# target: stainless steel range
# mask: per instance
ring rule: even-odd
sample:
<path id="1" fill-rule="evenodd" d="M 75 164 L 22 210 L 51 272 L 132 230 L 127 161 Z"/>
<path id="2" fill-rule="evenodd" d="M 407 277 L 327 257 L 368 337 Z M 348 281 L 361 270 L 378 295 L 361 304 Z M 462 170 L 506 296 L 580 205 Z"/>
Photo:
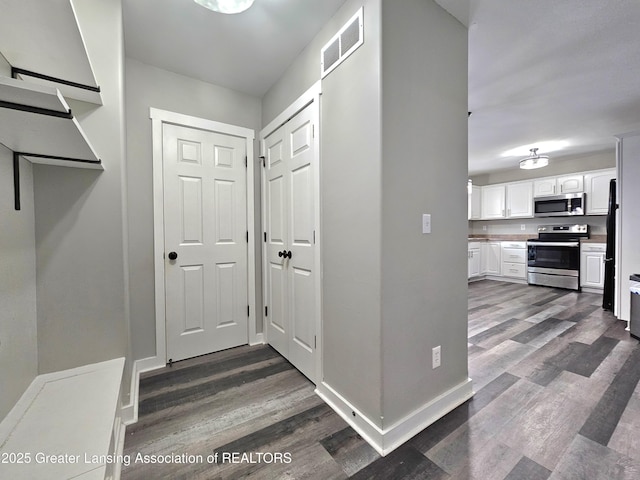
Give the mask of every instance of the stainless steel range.
<path id="1" fill-rule="evenodd" d="M 527 276 L 529 284 L 541 285 L 576 290 L 580 290 L 580 239 L 589 238 L 589 225 L 584 224 L 580 225 L 546 225 L 538 227 L 538 238 L 527 241 L 528 253 Z"/>

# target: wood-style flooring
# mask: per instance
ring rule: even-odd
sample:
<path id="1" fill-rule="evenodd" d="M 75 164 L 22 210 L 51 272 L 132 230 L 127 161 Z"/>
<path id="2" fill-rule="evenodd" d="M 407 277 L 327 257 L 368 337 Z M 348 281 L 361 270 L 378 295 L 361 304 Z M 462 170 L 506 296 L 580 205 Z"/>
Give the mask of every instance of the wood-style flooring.
<path id="1" fill-rule="evenodd" d="M 595 480 L 640 479 L 640 346 L 625 330 L 626 324 L 600 308 L 601 296 L 564 290 L 484 280 L 469 285 L 469 375 L 474 381 L 475 396 L 384 458 L 380 456 L 314 393 L 314 386 L 269 346 L 241 347 L 189 360 L 141 376 L 138 423 L 127 428 L 125 453 L 132 462 L 123 468 L 122 479 L 369 479 Z M 144 455 L 160 455 L 165 464 Z"/>

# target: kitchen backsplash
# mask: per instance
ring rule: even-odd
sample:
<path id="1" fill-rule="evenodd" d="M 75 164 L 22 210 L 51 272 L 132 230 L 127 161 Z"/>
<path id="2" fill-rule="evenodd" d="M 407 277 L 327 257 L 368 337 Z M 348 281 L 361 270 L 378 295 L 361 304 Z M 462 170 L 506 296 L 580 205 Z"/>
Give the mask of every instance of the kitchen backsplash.
<path id="1" fill-rule="evenodd" d="M 503 220 L 479 220 L 469 221 L 469 234 L 499 234 L 503 235 L 512 234 L 527 234 L 533 237 L 537 236 L 537 229 L 539 225 L 558 224 L 568 224 L 577 223 L 590 225 L 591 234 L 595 234 L 602 235 L 606 234 L 606 216 L 600 216 L 563 217 L 551 218 L 530 218 Z M 524 226 L 524 231 L 521 227 Z"/>

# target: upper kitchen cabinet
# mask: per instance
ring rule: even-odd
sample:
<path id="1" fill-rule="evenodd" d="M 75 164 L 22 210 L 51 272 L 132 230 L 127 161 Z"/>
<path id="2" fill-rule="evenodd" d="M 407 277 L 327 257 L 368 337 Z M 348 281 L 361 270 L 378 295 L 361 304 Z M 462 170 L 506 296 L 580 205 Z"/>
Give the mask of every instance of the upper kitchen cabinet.
<path id="1" fill-rule="evenodd" d="M 521 183 L 511 183 L 506 185 L 506 205 L 507 207 L 506 218 L 524 218 L 533 217 L 533 182 L 523 182 Z"/>
<path id="2" fill-rule="evenodd" d="M 580 193 L 584 191 L 583 174 L 574 174 L 557 177 L 542 178 L 534 181 L 534 197 L 553 195 L 556 195 L 568 193 Z"/>
<path id="3" fill-rule="evenodd" d="M 481 187 L 477 186 L 472 186 L 471 192 L 468 197 L 468 220 L 477 220 L 481 219 L 482 212 L 481 209 Z"/>
<path id="4" fill-rule="evenodd" d="M 501 184 L 497 185 L 483 186 L 481 192 L 481 203 L 482 219 L 501 219 L 506 217 L 505 200 L 506 202 L 505 193 L 505 185 Z"/>
<path id="5" fill-rule="evenodd" d="M 585 190 L 586 196 L 586 215 L 605 215 L 608 213 L 609 191 L 609 185 L 611 180 L 616 178 L 616 169 L 608 169 L 600 171 L 591 172 L 584 175 Z"/>
<path id="6" fill-rule="evenodd" d="M 559 177 L 557 178 L 558 192 L 559 194 L 572 193 L 580 193 L 584 191 L 583 175 L 570 175 Z"/>
<path id="7" fill-rule="evenodd" d="M 512 183 L 483 186 L 481 190 L 481 218 L 485 220 L 493 219 L 533 217 L 533 182 L 516 182 Z"/>
<path id="8" fill-rule="evenodd" d="M 79 24 L 71 0 L 0 0 L 0 52 L 12 66 L 12 76 L 32 83 L 57 87 L 66 98 L 79 100 L 99 105 L 103 104 L 100 89 L 96 81 Z"/>

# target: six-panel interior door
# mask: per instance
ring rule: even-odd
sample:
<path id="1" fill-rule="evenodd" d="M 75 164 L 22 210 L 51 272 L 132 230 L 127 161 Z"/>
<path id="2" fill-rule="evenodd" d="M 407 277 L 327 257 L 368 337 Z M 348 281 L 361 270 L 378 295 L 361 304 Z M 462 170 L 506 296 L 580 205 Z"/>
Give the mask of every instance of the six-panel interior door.
<path id="1" fill-rule="evenodd" d="M 315 211 L 314 176 L 315 146 L 313 122 L 313 109 L 310 105 L 265 139 L 265 185 L 264 189 L 266 245 L 265 254 L 266 262 L 265 282 L 267 313 L 267 341 L 298 369 L 315 383 L 316 288 L 315 284 L 318 280 L 314 265 L 315 253 Z"/>
<path id="2" fill-rule="evenodd" d="M 246 170 L 245 166 L 246 140 L 242 138 L 180 126 L 165 124 L 163 128 L 163 162 L 164 186 L 166 326 L 167 358 L 176 361 L 248 343 L 247 314 L 247 241 Z"/>

